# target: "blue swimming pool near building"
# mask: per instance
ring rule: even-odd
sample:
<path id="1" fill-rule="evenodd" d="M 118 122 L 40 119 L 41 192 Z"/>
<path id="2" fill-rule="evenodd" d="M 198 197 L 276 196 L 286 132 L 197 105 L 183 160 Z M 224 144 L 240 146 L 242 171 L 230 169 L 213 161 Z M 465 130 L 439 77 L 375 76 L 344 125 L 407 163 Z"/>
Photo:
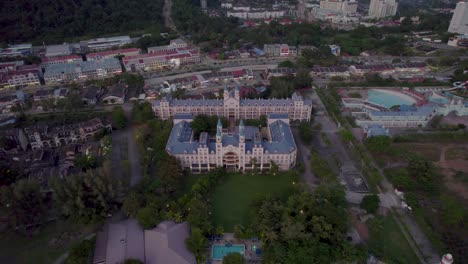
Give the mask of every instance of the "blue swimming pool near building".
<path id="1" fill-rule="evenodd" d="M 389 108 L 396 105 L 412 105 L 416 103 L 414 99 L 407 95 L 394 91 L 388 91 L 382 90 L 372 89 L 368 91 L 368 101 L 374 104 L 375 104 Z"/>
<path id="2" fill-rule="evenodd" d="M 237 245 L 237 244 L 230 245 L 226 244 L 228 245 L 213 245 L 212 252 L 212 258 L 215 260 L 221 260 L 227 255 L 230 253 L 238 253 L 244 256 L 245 252 L 245 246 L 242 244 Z"/>

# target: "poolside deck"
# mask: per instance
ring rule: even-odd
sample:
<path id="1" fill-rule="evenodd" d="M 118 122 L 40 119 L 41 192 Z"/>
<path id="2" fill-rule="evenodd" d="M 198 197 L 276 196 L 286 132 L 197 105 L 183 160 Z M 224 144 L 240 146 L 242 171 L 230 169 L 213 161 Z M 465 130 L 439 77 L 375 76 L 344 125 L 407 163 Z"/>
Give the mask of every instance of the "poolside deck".
<path id="1" fill-rule="evenodd" d="M 212 249 L 214 245 L 225 245 L 229 243 L 233 245 L 237 245 L 242 244 L 245 246 L 245 250 L 244 257 L 247 263 L 261 263 L 261 255 L 257 255 L 256 249 L 261 249 L 263 245 L 261 241 L 257 239 L 236 239 L 233 233 L 225 233 L 222 238 L 216 241 L 211 241 L 209 248 L 210 252 L 210 256 L 212 256 Z M 215 260 L 210 257 L 211 264 L 222 264 L 222 260 Z"/>

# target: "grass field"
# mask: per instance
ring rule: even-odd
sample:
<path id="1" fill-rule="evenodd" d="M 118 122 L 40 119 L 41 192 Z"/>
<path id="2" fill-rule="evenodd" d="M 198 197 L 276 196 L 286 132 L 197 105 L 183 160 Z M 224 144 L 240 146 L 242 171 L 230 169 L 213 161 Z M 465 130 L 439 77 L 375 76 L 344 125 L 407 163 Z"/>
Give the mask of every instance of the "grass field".
<path id="1" fill-rule="evenodd" d="M 278 175 L 264 175 L 238 174 L 231 174 L 227 175 L 225 180 L 216 189 L 212 196 L 213 204 L 213 221 L 215 225 L 223 226 L 226 231 L 233 232 L 233 227 L 237 224 L 248 225 L 249 207 L 256 198 L 268 196 L 278 197 L 285 200 L 289 194 L 293 191 L 293 183 L 294 179 L 288 174 L 279 173 Z"/>
<path id="2" fill-rule="evenodd" d="M 370 244 L 371 251 L 375 251 L 373 253 L 383 258 L 384 261 L 390 263 L 399 263 L 403 264 L 410 263 L 420 263 L 417 257 L 408 243 L 406 239 L 401 232 L 398 225 L 390 214 L 385 217 L 383 217 L 383 225 L 377 230 L 370 228 Z"/>

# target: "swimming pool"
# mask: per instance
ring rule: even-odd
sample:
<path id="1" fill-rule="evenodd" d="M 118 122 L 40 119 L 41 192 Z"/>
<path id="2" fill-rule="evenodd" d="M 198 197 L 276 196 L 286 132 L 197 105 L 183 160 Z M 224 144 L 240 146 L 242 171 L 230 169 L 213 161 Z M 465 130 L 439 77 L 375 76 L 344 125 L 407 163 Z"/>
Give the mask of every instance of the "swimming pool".
<path id="1" fill-rule="evenodd" d="M 215 260 L 221 260 L 227 255 L 230 253 L 238 253 L 244 256 L 245 252 L 245 246 L 242 244 L 234 244 L 232 245 L 213 245 L 212 252 L 212 259 Z"/>
<path id="2" fill-rule="evenodd" d="M 405 104 L 408 105 L 412 105 L 416 103 L 416 100 L 407 95 L 400 93 L 401 92 L 382 90 L 376 89 L 372 89 L 368 91 L 368 101 L 374 104 L 375 104 L 389 108 L 396 105 L 401 105 Z"/>

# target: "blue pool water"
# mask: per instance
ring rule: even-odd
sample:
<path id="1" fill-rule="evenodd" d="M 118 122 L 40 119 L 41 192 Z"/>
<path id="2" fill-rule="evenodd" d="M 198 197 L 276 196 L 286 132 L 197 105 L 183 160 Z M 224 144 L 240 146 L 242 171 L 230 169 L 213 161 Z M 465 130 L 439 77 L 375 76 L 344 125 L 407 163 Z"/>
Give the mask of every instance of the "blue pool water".
<path id="1" fill-rule="evenodd" d="M 400 95 L 387 92 L 379 90 L 369 90 L 368 93 L 368 101 L 375 104 L 383 106 L 387 108 L 391 108 L 392 106 L 399 105 L 412 105 L 417 102 L 416 101 L 408 96 L 402 94 Z"/>
<path id="2" fill-rule="evenodd" d="M 230 253 L 238 253 L 244 256 L 244 245 L 239 245 L 233 244 L 235 245 L 226 246 L 228 245 L 213 245 L 212 254 L 212 258 L 215 260 L 222 260 L 224 257 Z"/>

